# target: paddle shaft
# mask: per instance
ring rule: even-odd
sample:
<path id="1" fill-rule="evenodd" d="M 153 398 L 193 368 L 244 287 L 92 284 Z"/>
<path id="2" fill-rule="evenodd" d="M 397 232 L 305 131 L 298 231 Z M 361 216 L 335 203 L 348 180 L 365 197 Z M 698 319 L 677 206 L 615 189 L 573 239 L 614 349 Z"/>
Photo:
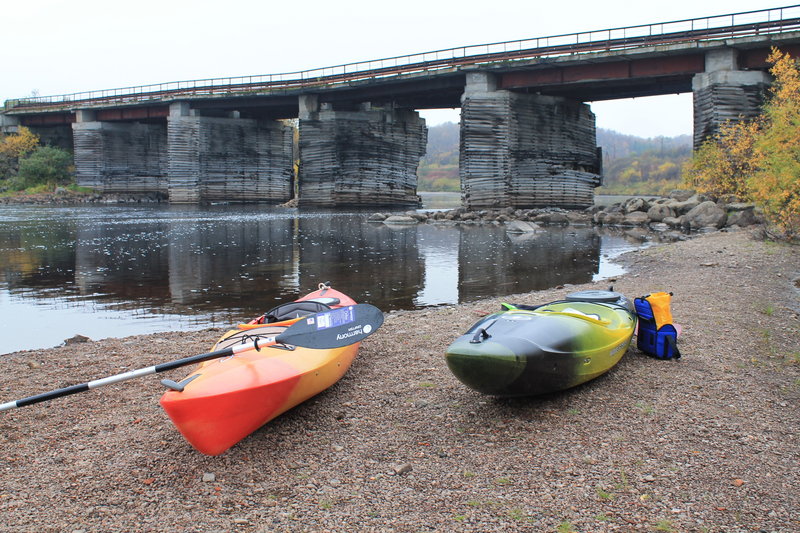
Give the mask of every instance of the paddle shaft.
<path id="1" fill-rule="evenodd" d="M 125 381 L 213 359 L 234 355 L 241 352 L 276 344 L 276 339 L 272 336 L 269 340 L 251 342 L 220 350 L 188 357 L 148 367 L 138 369 L 63 388 L 35 395 L 11 402 L 0 404 L 0 411 L 26 406 L 65 396 L 87 391 L 92 389 Z"/>
<path id="2" fill-rule="evenodd" d="M 96 388 L 209 360 L 234 355 L 239 353 L 280 343 L 315 349 L 330 349 L 355 344 L 376 331 L 383 324 L 383 314 L 379 309 L 368 304 L 358 304 L 315 314 L 304 318 L 292 325 L 277 336 L 269 337 L 211 352 L 192 356 L 91 381 L 43 393 L 18 400 L 0 404 L 0 411 L 21 407 L 89 390 Z"/>

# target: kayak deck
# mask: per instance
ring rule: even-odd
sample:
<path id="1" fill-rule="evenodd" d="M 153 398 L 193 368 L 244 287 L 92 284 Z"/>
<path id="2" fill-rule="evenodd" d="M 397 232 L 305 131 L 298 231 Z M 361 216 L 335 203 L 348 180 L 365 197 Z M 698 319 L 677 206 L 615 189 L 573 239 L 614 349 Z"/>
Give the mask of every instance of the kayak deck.
<path id="1" fill-rule="evenodd" d="M 636 321 L 632 312 L 625 307 L 589 302 L 564 301 L 548 304 L 532 310 L 514 309 L 489 315 L 479 321 L 463 335 L 451 344 L 446 353 L 447 365 L 458 380 L 474 390 L 494 396 L 520 396 L 535 395 L 567 389 L 588 381 L 605 373 L 618 363 L 630 344 Z"/>
<path id="2" fill-rule="evenodd" d="M 328 388 L 338 381 L 350 367 L 358 351 L 359 342 L 345 347 L 326 349 L 314 349 L 278 344 L 202 363 L 180 383 L 182 390 L 169 390 L 162 397 L 160 403 L 178 430 L 194 448 L 206 455 L 219 455 L 274 418 Z M 214 351 L 274 336 L 285 330 L 296 318 L 271 324 L 250 323 L 225 333 L 214 346 Z M 345 295 L 328 287 L 307 295 L 298 301 L 312 299 L 315 294 L 333 295 L 342 306 L 356 303 Z"/>

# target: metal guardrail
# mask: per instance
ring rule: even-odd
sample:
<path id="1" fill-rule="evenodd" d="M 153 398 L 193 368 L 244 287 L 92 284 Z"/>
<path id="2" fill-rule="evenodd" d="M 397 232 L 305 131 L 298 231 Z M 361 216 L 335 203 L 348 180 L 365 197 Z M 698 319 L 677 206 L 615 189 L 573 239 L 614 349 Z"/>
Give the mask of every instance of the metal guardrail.
<path id="1" fill-rule="evenodd" d="M 266 93 L 296 89 L 333 86 L 358 80 L 385 78 L 416 73 L 444 71 L 465 66 L 603 51 L 617 51 L 652 45 L 763 35 L 800 30 L 800 4 L 782 7 L 707 17 L 525 39 L 459 47 L 286 73 L 180 81 L 50 96 L 40 96 L 7 100 L 5 106 L 6 110 L 17 108 L 51 108 L 70 109 L 86 105 L 131 104 L 184 96 L 190 97 L 221 96 L 248 93 Z"/>

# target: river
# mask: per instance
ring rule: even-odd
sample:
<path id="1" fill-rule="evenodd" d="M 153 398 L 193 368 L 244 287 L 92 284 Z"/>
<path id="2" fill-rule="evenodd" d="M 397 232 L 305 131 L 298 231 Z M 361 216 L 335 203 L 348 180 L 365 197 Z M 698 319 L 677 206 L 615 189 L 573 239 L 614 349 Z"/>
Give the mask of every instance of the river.
<path id="1" fill-rule="evenodd" d="M 385 311 L 455 304 L 487 297 L 542 289 L 570 283 L 583 283 L 619 274 L 621 270 L 608 259 L 639 246 L 617 233 L 606 233 L 591 227 L 552 228 L 532 236 L 514 236 L 495 226 L 442 226 L 427 224 L 399 228 L 366 221 L 370 212 L 313 211 L 259 206 L 94 205 L 73 207 L 0 205 L 0 353 L 56 346 L 76 334 L 96 339 L 170 330 L 186 330 L 226 326 L 256 317 L 273 306 L 306 293 L 326 281 L 361 302 L 370 303 Z M 441 207 L 445 197 L 428 194 L 425 205 Z"/>

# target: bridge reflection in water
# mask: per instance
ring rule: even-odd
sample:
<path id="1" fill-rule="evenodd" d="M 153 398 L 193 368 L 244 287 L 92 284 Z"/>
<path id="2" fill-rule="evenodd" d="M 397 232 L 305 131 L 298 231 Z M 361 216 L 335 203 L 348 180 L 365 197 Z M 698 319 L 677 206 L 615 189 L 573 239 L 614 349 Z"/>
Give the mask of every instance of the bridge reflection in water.
<path id="1" fill-rule="evenodd" d="M 449 304 L 591 280 L 603 271 L 601 256 L 637 246 L 616 235 L 603 235 L 593 228 L 555 228 L 528 237 L 508 235 L 501 226 L 448 227 L 428 225 L 393 227 L 366 221 L 368 213 L 311 212 L 253 206 L 175 207 L 0 207 L 0 302 L 4 310 L 0 354 L 20 349 L 50 347 L 78 333 L 94 339 L 168 330 L 230 325 L 257 315 L 281 301 L 290 300 L 317 287 L 318 282 L 329 281 L 359 301 L 372 303 L 385 311 Z"/>

